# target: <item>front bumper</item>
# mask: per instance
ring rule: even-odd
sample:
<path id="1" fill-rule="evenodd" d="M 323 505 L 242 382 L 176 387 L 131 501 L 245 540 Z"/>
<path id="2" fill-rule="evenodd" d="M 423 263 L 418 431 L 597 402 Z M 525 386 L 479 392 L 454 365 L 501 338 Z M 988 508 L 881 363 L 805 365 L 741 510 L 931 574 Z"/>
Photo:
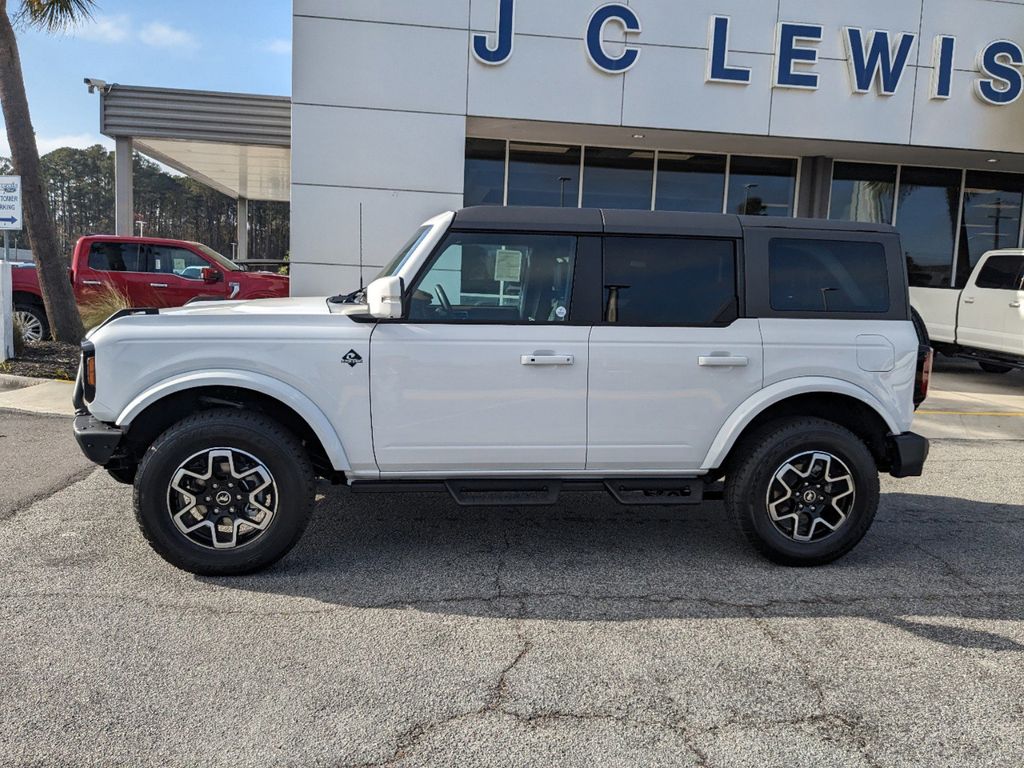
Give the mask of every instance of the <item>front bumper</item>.
<path id="1" fill-rule="evenodd" d="M 74 434 L 79 446 L 87 458 L 99 465 L 107 465 L 124 438 L 124 430 L 99 421 L 87 413 L 74 417 Z"/>
<path id="2" fill-rule="evenodd" d="M 923 466 L 929 454 L 930 443 L 925 437 L 909 432 L 898 435 L 892 435 L 887 438 L 890 463 L 890 474 L 895 478 L 918 477 L 923 474 Z"/>

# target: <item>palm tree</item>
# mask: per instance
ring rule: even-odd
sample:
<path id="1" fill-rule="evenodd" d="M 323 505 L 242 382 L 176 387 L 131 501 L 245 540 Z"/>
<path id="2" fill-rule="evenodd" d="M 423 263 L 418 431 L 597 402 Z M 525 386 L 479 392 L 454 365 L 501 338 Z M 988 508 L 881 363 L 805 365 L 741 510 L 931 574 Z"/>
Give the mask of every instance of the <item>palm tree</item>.
<path id="1" fill-rule="evenodd" d="M 37 145 L 29 111 L 15 32 L 8 0 L 0 0 L 0 99 L 15 172 L 21 175 L 24 215 L 29 241 L 37 268 L 46 311 L 54 337 L 61 341 L 77 344 L 85 334 L 67 273 L 67 265 L 58 250 L 56 235 L 44 190 Z M 13 12 L 14 20 L 25 25 L 55 32 L 89 18 L 94 4 L 93 0 L 21 0 L 20 8 Z"/>

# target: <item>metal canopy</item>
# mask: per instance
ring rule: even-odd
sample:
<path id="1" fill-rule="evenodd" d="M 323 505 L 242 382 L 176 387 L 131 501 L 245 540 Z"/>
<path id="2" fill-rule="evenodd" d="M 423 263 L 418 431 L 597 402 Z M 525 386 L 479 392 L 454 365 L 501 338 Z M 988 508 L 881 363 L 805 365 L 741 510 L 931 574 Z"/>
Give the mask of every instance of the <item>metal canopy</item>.
<path id="1" fill-rule="evenodd" d="M 287 97 L 127 86 L 86 81 L 101 92 L 101 132 L 111 138 L 130 141 L 138 151 L 231 197 L 253 200 L 287 201 L 290 197 L 291 100 Z"/>

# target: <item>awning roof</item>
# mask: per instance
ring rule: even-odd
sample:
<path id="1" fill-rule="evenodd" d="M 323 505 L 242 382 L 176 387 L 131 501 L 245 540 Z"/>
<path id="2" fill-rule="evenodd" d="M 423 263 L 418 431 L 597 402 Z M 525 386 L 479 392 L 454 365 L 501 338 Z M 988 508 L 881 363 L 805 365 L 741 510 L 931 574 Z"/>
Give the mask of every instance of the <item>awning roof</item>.
<path id="1" fill-rule="evenodd" d="M 101 92 L 101 132 L 111 138 L 131 138 L 138 151 L 233 198 L 243 197 L 252 200 L 289 201 L 290 190 L 291 100 L 287 97 L 99 84 Z"/>

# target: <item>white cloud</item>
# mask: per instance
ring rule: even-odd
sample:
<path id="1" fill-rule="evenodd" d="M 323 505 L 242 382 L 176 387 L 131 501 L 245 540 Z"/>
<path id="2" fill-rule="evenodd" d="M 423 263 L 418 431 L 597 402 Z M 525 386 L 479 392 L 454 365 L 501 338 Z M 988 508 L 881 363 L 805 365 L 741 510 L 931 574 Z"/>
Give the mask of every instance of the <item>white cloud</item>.
<path id="1" fill-rule="evenodd" d="M 153 22 L 144 26 L 139 33 L 139 38 L 146 44 L 154 47 L 172 49 L 190 50 L 198 46 L 198 42 L 192 33 L 161 22 Z"/>
<path id="2" fill-rule="evenodd" d="M 279 38 L 270 41 L 264 46 L 264 50 L 270 53 L 282 55 L 290 55 L 292 52 L 292 43 L 291 39 Z"/>
<path id="3" fill-rule="evenodd" d="M 106 43 L 121 42 L 127 39 L 131 31 L 131 19 L 126 15 L 119 15 L 115 16 L 99 16 L 83 22 L 72 31 L 72 36 L 83 40 Z"/>

